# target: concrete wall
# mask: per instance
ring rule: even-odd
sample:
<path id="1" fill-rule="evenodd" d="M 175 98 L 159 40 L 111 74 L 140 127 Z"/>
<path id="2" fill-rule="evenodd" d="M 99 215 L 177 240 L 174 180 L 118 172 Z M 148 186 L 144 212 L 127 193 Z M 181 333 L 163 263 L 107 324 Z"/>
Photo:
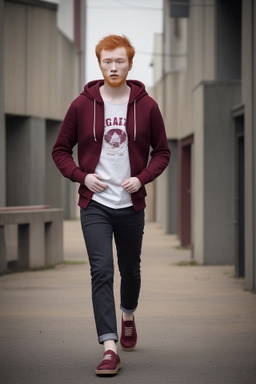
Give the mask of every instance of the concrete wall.
<path id="1" fill-rule="evenodd" d="M 204 205 L 203 209 L 204 213 L 204 264 L 234 264 L 235 260 L 234 203 L 234 198 L 235 194 L 234 187 L 234 126 L 230 110 L 241 101 L 240 82 L 217 82 L 204 84 L 204 188 Z"/>
<path id="2" fill-rule="evenodd" d="M 10 116 L 6 119 L 6 139 L 7 181 L 6 185 L 8 206 L 23 205 L 31 205 L 46 204 L 56 208 L 64 208 L 66 218 L 72 218 L 76 217 L 76 205 L 74 198 L 77 200 L 77 185 L 62 177 L 52 160 L 51 151 L 59 130 L 61 122 L 52 120 L 46 120 L 41 118 Z"/>
<path id="3" fill-rule="evenodd" d="M 154 222 L 155 220 L 155 182 L 153 182 L 146 185 L 147 196 L 146 197 L 146 201 L 145 220 L 148 222 Z"/>
<path id="4" fill-rule="evenodd" d="M 11 117 L 6 119 L 6 163 L 7 175 L 6 180 L 7 202 L 7 206 L 45 204 L 45 199 L 45 120 L 41 118 L 29 117 Z"/>
<path id="5" fill-rule="evenodd" d="M 215 72 L 215 63 L 214 59 L 215 49 L 215 11 L 212 1 L 202 0 L 200 8 L 195 0 L 191 0 L 190 15 L 189 19 L 174 20 L 169 17 L 169 1 L 164 0 L 164 25 L 163 48 L 164 55 L 163 68 L 163 78 L 154 86 L 154 94 L 164 115 L 168 139 L 174 144 L 176 140 L 196 134 L 195 140 L 192 149 L 193 172 L 194 178 L 192 185 L 192 191 L 202 203 L 203 201 L 204 182 L 203 147 L 204 132 L 203 127 L 203 97 L 199 84 L 206 80 L 214 80 Z M 164 183 L 172 189 L 166 195 L 165 203 L 163 204 L 163 193 L 157 193 L 157 218 L 168 232 L 172 232 L 177 225 L 178 185 L 177 175 L 171 168 Z M 196 248 L 198 260 L 202 262 L 204 257 L 203 222 L 203 206 L 194 202 L 192 197 L 192 216 L 196 222 L 192 224 L 192 235 Z M 172 197 L 169 209 L 169 193 Z M 169 168 L 174 160 L 172 156 Z"/>
<path id="6" fill-rule="evenodd" d="M 245 149 L 245 239 L 245 282 L 246 288 L 256 290 L 256 205 L 256 157 L 255 153 L 256 143 L 256 123 L 255 119 L 256 103 L 256 51 L 256 6 L 253 0 L 243 1 L 243 8 L 242 13 L 243 17 L 242 27 L 243 25 L 242 34 L 242 101 L 245 107 Z"/>
<path id="7" fill-rule="evenodd" d="M 192 220 L 191 218 L 192 226 L 192 233 L 193 255 L 196 260 L 200 263 L 204 262 L 204 186 L 204 177 L 205 173 L 204 160 L 204 116 L 203 112 L 204 108 L 204 91 L 202 86 L 196 88 L 193 94 L 193 119 L 192 121 L 194 129 L 194 136 L 192 165 Z"/>
<path id="8" fill-rule="evenodd" d="M 41 8 L 14 3 L 5 2 L 5 18 L 4 16 L 5 40 L 4 56 L 5 62 L 5 78 L 4 87 L 5 113 L 11 114 L 30 115 L 55 119 L 63 119 L 66 110 L 73 98 L 77 95 L 78 89 L 78 69 L 75 74 L 73 69 L 77 67 L 75 48 L 73 44 L 57 30 L 56 21 L 56 10 Z"/>
<path id="9" fill-rule="evenodd" d="M 149 221 L 156 221 L 162 224 L 167 233 L 176 233 L 177 227 L 177 199 L 178 187 L 177 185 L 178 159 L 177 139 L 172 140 L 171 137 L 175 136 L 173 132 L 176 126 L 177 120 L 175 120 L 168 109 L 176 112 L 174 108 L 178 108 L 177 114 L 182 120 L 182 116 L 180 113 L 180 104 L 178 104 L 176 99 L 174 106 L 171 100 L 169 104 L 166 102 L 170 100 L 170 96 L 167 100 L 163 92 L 168 91 L 168 87 L 165 87 L 167 76 L 159 81 L 149 92 L 150 96 L 156 100 L 163 115 L 167 136 L 169 139 L 169 144 L 171 151 L 171 160 L 163 175 L 162 175 L 153 183 L 147 186 L 148 195 L 147 200 L 148 212 L 147 217 Z M 172 79 L 175 78 L 176 73 L 174 73 Z M 172 117 L 169 120 L 168 117 Z"/>
<path id="10" fill-rule="evenodd" d="M 52 120 L 47 120 L 46 123 L 46 168 L 47 170 L 45 178 L 46 179 L 45 186 L 45 198 L 46 204 L 59 208 L 64 206 L 65 198 L 65 189 L 66 191 L 65 181 L 66 181 L 60 173 L 52 160 L 51 153 L 52 149 L 60 128 L 61 124 L 60 122 Z"/>
<path id="11" fill-rule="evenodd" d="M 240 44 L 241 40 L 241 1 L 226 0 L 224 1 L 216 1 L 216 20 L 215 27 L 216 31 L 215 35 L 216 43 L 215 66 L 215 76 L 217 80 L 232 80 L 241 78 L 241 48 Z"/>
<path id="12" fill-rule="evenodd" d="M 188 81 L 187 72 L 178 72 L 174 71 L 176 72 L 171 72 L 165 75 L 164 80 L 162 83 L 163 100 L 165 104 L 164 111 L 164 116 L 166 124 L 167 134 L 169 139 L 175 139 L 187 136 L 191 134 L 193 129 L 191 119 L 191 107 L 189 97 Z"/>
<path id="13" fill-rule="evenodd" d="M 6 202 L 5 179 L 5 132 L 4 109 L 4 92 L 3 88 L 4 76 L 4 57 L 3 53 L 4 41 L 3 37 L 4 35 L 4 1 L 0 0 L 0 206 L 5 206 Z"/>
<path id="14" fill-rule="evenodd" d="M 162 78 L 163 66 L 163 34 L 155 34 L 154 37 L 154 47 L 153 66 L 154 70 L 153 71 L 153 78 L 154 76 L 153 83 L 156 84 Z"/>
<path id="15" fill-rule="evenodd" d="M 163 225 L 163 226 L 166 230 L 166 224 L 168 221 L 169 209 L 168 188 L 168 168 L 156 179 L 155 184 L 155 194 L 156 198 L 155 201 L 156 211 L 155 220 Z"/>
<path id="16" fill-rule="evenodd" d="M 190 92 L 202 81 L 209 81 L 215 79 L 215 8 L 213 0 L 204 0 L 200 1 L 200 7 L 197 0 L 191 0 L 190 15 L 188 22 L 188 64 L 187 66 L 189 78 L 189 88 Z"/>
<path id="17" fill-rule="evenodd" d="M 51 155 L 52 149 L 60 128 L 61 122 L 53 120 L 46 120 L 46 129 L 45 162 L 45 167 L 46 171 L 45 176 L 45 203 L 53 207 L 59 208 L 63 208 L 65 213 L 65 218 L 74 218 L 78 215 L 76 207 L 76 203 L 74 203 L 74 197 L 76 202 L 78 198 L 78 184 L 70 182 L 70 180 L 64 178 L 59 171 L 53 161 Z M 75 147 L 73 155 L 76 160 L 77 157 L 77 152 Z"/>
<path id="18" fill-rule="evenodd" d="M 178 191 L 177 183 L 178 177 L 178 144 L 177 140 L 169 140 L 169 144 L 171 151 L 171 160 L 167 169 L 167 199 L 166 212 L 167 210 L 166 221 L 164 227 L 167 233 L 173 234 L 177 234 L 177 222 L 178 208 L 177 203 L 178 197 L 177 199 Z"/>
<path id="19" fill-rule="evenodd" d="M 169 5 L 169 1 L 165 0 L 163 3 L 164 10 L 163 14 L 164 24 L 163 47 L 164 56 L 163 57 L 163 72 L 167 73 L 171 71 L 184 71 L 187 67 L 187 20 L 183 18 L 184 19 L 172 19 L 172 23 L 169 22 L 170 18 Z"/>
<path id="20" fill-rule="evenodd" d="M 149 95 L 154 98 L 156 102 L 157 102 L 161 112 L 163 115 L 164 118 L 164 110 L 166 106 L 165 107 L 164 98 L 163 88 L 164 86 L 164 78 L 162 77 L 154 86 L 148 90 Z M 165 123 L 166 125 L 166 122 Z"/>
<path id="21" fill-rule="evenodd" d="M 192 164 L 192 230 L 193 256 L 199 263 L 208 264 L 234 264 L 235 251 L 234 213 L 234 127 L 230 109 L 239 102 L 241 95 L 239 82 L 204 82 L 196 89 L 193 96 L 193 115 L 194 137 Z"/>
<path id="22" fill-rule="evenodd" d="M 34 1 L 0 1 L 0 27 L 2 31 L 0 35 L 0 79 L 1 83 L 0 96 L 0 205 L 22 205 L 45 204 L 65 209 L 65 218 L 74 218 L 77 214 L 77 185 L 63 178 L 54 165 L 51 156 L 52 147 L 56 139 L 60 125 L 71 102 L 81 91 L 84 85 L 84 74 L 85 0 L 76 3 L 76 21 L 78 21 L 75 38 L 69 40 L 57 27 L 57 6 L 53 3 Z"/>
<path id="23" fill-rule="evenodd" d="M 58 264 L 63 261 L 63 213 L 62 209 L 35 209 L 17 210 L 13 209 L 7 210 L 3 209 L 0 213 L 1 258 L 0 261 L 0 274 L 7 272 L 8 269 L 19 271 L 18 270 L 39 268 Z M 10 245 L 10 240 L 14 241 L 11 248 L 16 247 L 16 259 L 9 259 L 11 249 L 6 248 Z M 10 239 L 9 235 L 15 235 L 8 230 L 11 225 L 12 229 L 16 225 L 16 239 Z"/>
<path id="24" fill-rule="evenodd" d="M 214 0 L 190 1 L 190 15 L 187 21 L 188 38 L 187 53 L 187 67 L 183 70 L 174 71 L 177 64 L 172 58 L 172 50 L 175 45 L 174 29 L 176 21 L 169 18 L 168 0 L 164 0 L 164 23 L 163 50 L 166 57 L 164 61 L 164 77 L 155 84 L 154 92 L 163 110 L 169 138 L 179 140 L 193 134 L 192 155 L 192 250 L 194 258 L 200 263 L 209 264 L 233 264 L 235 260 L 235 230 L 234 226 L 235 204 L 235 128 L 231 111 L 242 103 L 244 112 L 245 158 L 245 285 L 248 289 L 256 290 L 256 157 L 255 153 L 256 143 L 256 124 L 255 120 L 256 100 L 255 94 L 256 82 L 256 6 L 254 0 L 228 1 Z M 162 213 L 158 216 L 169 231 L 165 216 Z M 167 208 L 169 201 L 164 201 Z"/>

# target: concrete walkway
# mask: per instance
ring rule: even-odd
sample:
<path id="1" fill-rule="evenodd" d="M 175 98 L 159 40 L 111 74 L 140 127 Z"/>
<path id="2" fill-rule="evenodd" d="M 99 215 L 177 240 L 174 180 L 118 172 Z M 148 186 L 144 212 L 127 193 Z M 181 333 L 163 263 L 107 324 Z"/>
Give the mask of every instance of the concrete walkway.
<path id="1" fill-rule="evenodd" d="M 4 384 L 59 384 L 110 383 L 114 382 L 122 384 L 163 384 L 167 383 L 180 384 L 256 384 L 256 294 L 244 291 L 244 280 L 233 278 L 234 270 L 231 266 L 204 267 L 200 266 L 178 266 L 172 264 L 190 259 L 190 251 L 176 249 L 177 241 L 175 237 L 164 235 L 158 224 L 146 224 L 142 262 L 142 286 L 140 302 L 136 317 L 139 338 L 137 348 L 132 352 L 124 352 L 119 349 L 122 367 L 117 376 L 109 378 L 97 377 L 93 371 L 102 358 L 102 347 L 97 344 L 96 332 L 92 313 L 89 268 L 88 263 L 75 265 L 74 261 L 87 261 L 79 221 L 65 222 L 65 258 L 74 264 L 64 264 L 50 270 L 12 274 L 0 277 L 0 381 Z M 117 273 L 115 282 L 116 302 L 119 303 L 119 278 Z M 118 319 L 120 312 L 117 304 Z"/>

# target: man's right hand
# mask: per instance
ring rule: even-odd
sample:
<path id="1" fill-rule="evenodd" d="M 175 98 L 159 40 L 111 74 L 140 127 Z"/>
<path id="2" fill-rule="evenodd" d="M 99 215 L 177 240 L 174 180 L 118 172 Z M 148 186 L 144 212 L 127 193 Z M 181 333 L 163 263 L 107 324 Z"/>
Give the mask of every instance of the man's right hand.
<path id="1" fill-rule="evenodd" d="M 97 174 L 87 174 L 84 180 L 84 185 L 91 191 L 95 193 L 99 193 L 104 191 L 107 187 L 108 186 L 104 183 L 100 181 L 101 176 Z"/>

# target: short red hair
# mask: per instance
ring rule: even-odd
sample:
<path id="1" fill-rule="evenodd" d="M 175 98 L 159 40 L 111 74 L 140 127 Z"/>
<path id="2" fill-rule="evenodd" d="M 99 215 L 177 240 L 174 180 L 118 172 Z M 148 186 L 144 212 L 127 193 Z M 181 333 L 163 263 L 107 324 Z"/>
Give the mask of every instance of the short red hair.
<path id="1" fill-rule="evenodd" d="M 100 40 L 95 49 L 95 51 L 99 64 L 101 57 L 101 53 L 103 49 L 109 51 L 113 50 L 120 47 L 124 47 L 126 50 L 129 63 L 131 63 L 135 54 L 135 50 L 131 43 L 127 37 L 123 35 L 122 36 L 116 35 L 109 35 Z"/>

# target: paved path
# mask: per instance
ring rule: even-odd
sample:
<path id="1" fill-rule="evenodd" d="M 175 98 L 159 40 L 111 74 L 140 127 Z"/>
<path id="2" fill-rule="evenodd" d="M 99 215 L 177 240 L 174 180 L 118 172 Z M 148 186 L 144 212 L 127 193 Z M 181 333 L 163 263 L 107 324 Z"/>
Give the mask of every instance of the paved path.
<path id="1" fill-rule="evenodd" d="M 0 277 L 0 382 L 4 384 L 77 384 L 87 383 L 154 384 L 172 383 L 177 384 L 256 384 L 256 295 L 245 291 L 243 280 L 233 277 L 234 270 L 232 266 L 213 267 L 191 266 L 178 266 L 172 264 L 190 259 L 190 251 L 174 249 L 177 242 L 175 237 L 164 235 L 157 224 L 147 224 L 145 234 L 142 267 L 143 280 L 140 303 L 136 316 L 139 338 L 137 348 L 132 353 L 120 351 L 122 368 L 116 377 L 102 378 L 95 376 L 94 371 L 102 356 L 102 347 L 97 344 L 91 304 L 89 270 L 88 263 L 75 265 L 64 264 L 53 269 L 44 271 L 19 273 Z M 71 261 L 85 261 L 86 259 L 79 221 L 65 222 L 65 259 Z M 119 301 L 119 279 L 116 275 L 115 286 L 117 304 Z M 121 311 L 117 308 L 118 318 Z"/>

